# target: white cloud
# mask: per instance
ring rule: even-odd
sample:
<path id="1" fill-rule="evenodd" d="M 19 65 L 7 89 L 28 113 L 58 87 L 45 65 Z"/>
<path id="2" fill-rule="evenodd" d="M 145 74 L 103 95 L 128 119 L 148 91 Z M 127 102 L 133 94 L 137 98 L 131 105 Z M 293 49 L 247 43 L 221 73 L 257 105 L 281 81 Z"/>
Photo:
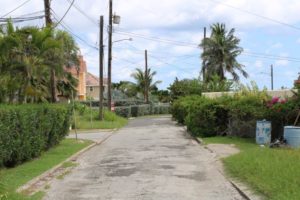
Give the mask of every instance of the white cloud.
<path id="1" fill-rule="evenodd" d="M 256 60 L 254 64 L 254 66 L 258 68 L 262 68 L 263 66 L 263 62 L 260 60 Z"/>
<path id="2" fill-rule="evenodd" d="M 289 63 L 289 61 L 285 60 L 276 60 L 275 62 L 275 66 L 287 66 Z"/>
<path id="3" fill-rule="evenodd" d="M 253 44 L 260 44 L 252 51 L 261 52 L 283 49 L 283 42 L 274 39 L 269 42 L 269 46 L 265 46 L 258 41 L 248 41 L 251 31 L 258 33 L 264 30 L 277 34 L 282 34 L 283 26 L 267 20 L 262 19 L 212 1 L 202 0 L 146 0 L 142 1 L 138 0 L 114 0 L 114 12 L 121 16 L 121 23 L 119 30 L 150 36 L 160 37 L 164 40 L 181 41 L 188 43 L 199 44 L 203 36 L 203 27 L 207 26 L 209 35 L 209 24 L 216 22 L 225 22 L 228 28 L 235 27 L 237 36 L 243 41 Z M 122 42 L 114 45 L 113 54 L 116 58 L 113 61 L 113 80 L 131 79 L 130 75 L 135 67 L 143 66 L 143 49 L 149 49 L 149 62 L 151 66 L 156 66 L 156 70 L 169 69 L 172 74 L 172 69 L 181 77 L 197 77 L 200 69 L 200 64 L 199 59 L 190 61 L 179 62 L 178 57 L 190 54 L 200 54 L 202 49 L 192 48 L 187 46 L 174 45 L 175 42 L 168 43 L 148 40 L 131 35 L 121 34 L 116 31 L 113 37 L 116 40 L 131 37 L 135 40 L 131 42 Z M 80 13 L 73 7 L 63 21 L 73 30 L 71 31 L 75 33 L 92 45 L 97 42 L 99 29 L 97 22 L 99 21 L 99 15 L 105 15 L 105 22 L 107 26 L 108 0 L 85 0 L 83 1 L 76 1 L 76 5 L 82 9 L 92 20 L 88 19 Z M 300 1 L 296 0 L 273 0 L 271 4 L 269 0 L 224 0 L 220 2 L 261 15 L 290 24 L 295 24 L 300 23 L 299 11 L 300 9 Z M 83 54 L 88 65 L 89 71 L 98 74 L 98 52 L 92 49 L 78 40 Z M 39 0 L 33 0 L 13 13 L 16 16 L 27 13 L 43 10 L 43 2 Z M 70 4 L 68 1 L 60 1 L 52 1 L 53 9 L 58 16 L 57 18 L 61 18 Z M 4 6 L 0 6 L 0 13 L 6 13 L 22 3 L 24 0 L 2 0 L 1 2 Z M 259 60 L 245 60 L 246 65 L 251 67 L 250 63 L 259 68 L 263 68 L 263 62 Z M 277 60 L 276 62 L 272 61 L 276 66 L 288 66 L 290 62 L 282 60 Z M 30 23 L 41 26 L 44 22 L 42 20 Z M 286 28 L 292 34 L 294 34 L 294 30 Z M 150 56 L 160 57 L 160 61 L 156 59 Z M 251 47 L 244 46 L 245 51 Z M 300 37 L 297 42 L 300 44 Z M 107 61 L 104 62 L 106 67 Z"/>

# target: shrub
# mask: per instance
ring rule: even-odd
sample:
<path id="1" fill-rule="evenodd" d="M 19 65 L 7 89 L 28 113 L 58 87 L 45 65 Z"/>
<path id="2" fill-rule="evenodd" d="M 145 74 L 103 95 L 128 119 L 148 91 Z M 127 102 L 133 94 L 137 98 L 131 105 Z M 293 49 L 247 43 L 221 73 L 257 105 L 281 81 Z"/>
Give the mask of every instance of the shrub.
<path id="1" fill-rule="evenodd" d="M 265 118 L 266 108 L 264 105 L 264 100 L 259 97 L 260 96 L 250 95 L 247 95 L 243 96 L 235 97 L 231 103 L 228 106 L 229 111 L 228 116 L 228 122 L 229 120 L 228 129 L 228 134 L 230 135 L 244 137 L 255 137 L 256 127 L 256 121 L 258 120 L 262 120 Z"/>
<path id="2" fill-rule="evenodd" d="M 129 106 L 115 107 L 115 113 L 120 116 L 128 118 L 131 117 L 136 117 L 148 115 L 159 114 L 170 114 L 170 105 L 168 104 L 146 104 L 142 105 L 137 105 Z"/>
<path id="3" fill-rule="evenodd" d="M 283 127 L 289 125 L 293 125 L 299 111 L 300 102 L 296 99 L 284 100 L 274 101 L 274 97 L 271 101 L 267 102 L 267 108 L 265 116 L 265 118 L 271 121 L 272 121 L 272 139 L 276 139 L 282 137 L 283 135 Z M 297 126 L 298 124 L 299 126 L 299 120 L 298 122 Z"/>
<path id="4" fill-rule="evenodd" d="M 128 106 L 123 106 L 121 107 L 115 107 L 115 113 L 120 116 L 123 117 L 127 118 L 131 117 L 131 108 Z"/>
<path id="5" fill-rule="evenodd" d="M 189 131 L 190 131 L 192 135 L 197 136 L 207 137 L 214 136 L 220 134 L 226 130 L 227 120 L 227 110 L 218 100 L 205 98 L 206 97 L 200 97 L 190 105 L 188 109 L 188 114 L 186 118 L 185 117 L 185 122 Z"/>
<path id="6" fill-rule="evenodd" d="M 4 105 L 0 106 L 0 166 L 5 166 L 10 167 L 40 155 L 42 151 L 46 150 L 59 142 L 60 140 L 64 138 L 68 131 L 70 123 L 70 117 L 71 109 L 65 105 L 51 105 L 47 104 L 33 105 L 26 105 L 8 106 Z"/>
<path id="7" fill-rule="evenodd" d="M 198 99 L 201 98 L 199 95 L 194 95 L 190 96 L 182 97 L 177 100 L 173 102 L 171 109 L 171 113 L 174 119 L 177 120 L 178 123 L 183 124 L 184 124 L 185 120 L 186 117 L 188 113 L 188 109 L 191 104 Z"/>

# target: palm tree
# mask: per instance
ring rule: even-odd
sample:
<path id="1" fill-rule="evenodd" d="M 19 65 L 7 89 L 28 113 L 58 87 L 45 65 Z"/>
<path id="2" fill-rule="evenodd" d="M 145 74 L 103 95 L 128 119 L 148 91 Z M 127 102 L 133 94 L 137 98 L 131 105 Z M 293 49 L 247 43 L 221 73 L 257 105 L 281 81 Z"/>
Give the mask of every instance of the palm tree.
<path id="1" fill-rule="evenodd" d="M 75 43 L 74 39 L 67 33 L 63 31 L 47 28 L 41 29 L 34 27 L 15 28 L 12 23 L 8 21 L 7 26 L 0 26 L 0 98 L 0 102 L 12 102 L 18 100 L 19 103 L 36 102 L 46 101 L 56 99 L 56 92 L 57 90 L 68 95 L 76 90 L 77 82 L 65 71 L 65 67 L 74 67 L 78 68 L 79 64 L 77 55 L 79 50 Z"/>
<path id="2" fill-rule="evenodd" d="M 137 91 L 143 93 L 145 103 L 149 103 L 149 92 L 156 88 L 156 85 L 160 83 L 161 83 L 161 81 L 157 81 L 153 82 L 153 79 L 156 74 L 156 71 L 151 72 L 151 71 L 150 67 L 147 71 L 146 76 L 144 71 L 138 68 L 136 68 L 136 72 L 133 73 L 132 76 L 136 81 L 137 83 L 136 82 Z"/>
<path id="3" fill-rule="evenodd" d="M 207 82 L 212 79 L 213 75 L 218 75 L 221 80 L 226 80 L 225 73 L 228 72 L 233 76 L 234 81 L 238 81 L 240 78 L 237 71 L 241 73 L 244 77 L 248 78 L 248 74 L 243 69 L 244 66 L 237 61 L 237 56 L 240 55 L 243 50 L 239 45 L 240 40 L 234 35 L 235 29 L 232 29 L 228 32 L 225 27 L 225 24 L 216 23 L 211 26 L 211 37 L 203 39 L 200 45 L 204 50 L 201 56 L 204 62 L 204 66 L 203 67 L 201 73 L 204 73 L 205 80 L 203 81 Z"/>

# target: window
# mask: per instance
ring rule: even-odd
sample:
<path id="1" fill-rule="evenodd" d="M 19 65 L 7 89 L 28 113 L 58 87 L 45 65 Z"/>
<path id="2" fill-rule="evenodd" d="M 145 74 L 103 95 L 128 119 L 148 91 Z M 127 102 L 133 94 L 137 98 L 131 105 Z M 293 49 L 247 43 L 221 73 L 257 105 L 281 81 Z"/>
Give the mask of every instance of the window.
<path id="1" fill-rule="evenodd" d="M 92 92 L 94 91 L 94 88 L 93 87 L 89 87 L 89 91 Z"/>

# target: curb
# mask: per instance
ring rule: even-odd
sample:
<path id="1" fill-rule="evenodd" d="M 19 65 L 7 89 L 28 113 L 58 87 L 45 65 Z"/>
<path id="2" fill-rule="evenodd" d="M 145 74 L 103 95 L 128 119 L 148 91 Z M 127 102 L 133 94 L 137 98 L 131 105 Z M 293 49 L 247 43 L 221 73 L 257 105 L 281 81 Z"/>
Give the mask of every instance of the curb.
<path id="1" fill-rule="evenodd" d="M 244 199 L 249 200 L 257 200 L 261 198 L 255 197 L 251 197 L 253 196 L 244 191 L 246 189 L 247 190 L 249 189 L 245 187 L 247 186 L 242 186 L 242 184 L 240 184 L 227 177 L 221 170 L 218 170 L 227 180 L 236 190 Z M 199 144 L 203 145 L 204 143 L 202 139 L 197 137 L 193 137 L 193 136 L 191 137 Z M 204 145 L 203 147 L 209 151 L 214 153 L 214 151 L 208 147 Z M 245 188 L 245 189 L 241 189 L 241 188 Z M 189 133 L 188 133 L 189 135 L 191 134 Z"/>
<path id="2" fill-rule="evenodd" d="M 26 183 L 22 186 L 17 189 L 16 191 L 20 193 L 24 192 L 28 190 L 40 181 L 41 181 L 52 174 L 53 174 L 62 167 L 62 166 L 65 162 L 76 161 L 80 155 L 84 153 L 97 145 L 99 145 L 103 143 L 113 135 L 111 134 L 109 135 L 99 142 L 95 142 L 81 150 L 55 166 L 38 176 L 32 179 Z"/>
<path id="3" fill-rule="evenodd" d="M 116 131 L 117 128 L 113 128 L 115 129 L 77 129 L 77 134 L 93 133 L 96 132 L 106 132 L 104 133 L 108 132 L 112 132 Z M 75 134 L 75 130 L 73 129 L 68 132 L 69 136 L 71 134 Z"/>

